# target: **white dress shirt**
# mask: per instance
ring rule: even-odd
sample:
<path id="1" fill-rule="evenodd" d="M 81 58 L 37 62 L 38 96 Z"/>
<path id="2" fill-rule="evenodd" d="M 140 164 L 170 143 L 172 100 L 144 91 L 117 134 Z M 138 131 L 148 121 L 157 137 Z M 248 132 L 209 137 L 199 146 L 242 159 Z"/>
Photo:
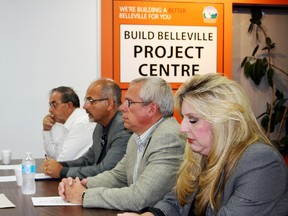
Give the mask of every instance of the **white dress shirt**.
<path id="1" fill-rule="evenodd" d="M 58 123 L 54 125 L 50 131 L 43 131 L 44 147 L 46 153 L 48 157 L 55 159 L 58 161 L 64 161 L 73 160 L 78 158 L 84 154 L 89 148 L 93 143 L 92 136 L 96 123 L 90 122 L 88 115 L 82 108 L 76 108 L 66 121 L 64 125 Z"/>

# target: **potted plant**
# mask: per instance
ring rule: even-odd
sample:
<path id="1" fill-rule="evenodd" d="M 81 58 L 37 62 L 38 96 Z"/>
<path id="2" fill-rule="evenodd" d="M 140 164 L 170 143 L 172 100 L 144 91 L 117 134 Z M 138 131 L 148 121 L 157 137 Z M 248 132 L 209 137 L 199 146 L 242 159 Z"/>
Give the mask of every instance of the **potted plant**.
<path id="1" fill-rule="evenodd" d="M 262 10 L 258 7 L 253 7 L 251 10 L 251 15 L 250 24 L 248 30 L 249 33 L 254 35 L 257 41 L 257 44 L 253 51 L 251 56 L 246 56 L 243 60 L 241 64 L 241 68 L 244 68 L 244 73 L 246 77 L 251 79 L 257 87 L 264 80 L 265 80 L 271 89 L 272 93 L 271 100 L 267 102 L 266 109 L 262 114 L 256 118 L 261 118 L 261 126 L 265 131 L 267 136 L 272 142 L 279 150 L 282 155 L 287 159 L 286 161 L 288 165 L 288 117 L 287 110 L 288 112 L 287 99 L 282 92 L 275 85 L 274 78 L 278 73 L 282 73 L 288 76 L 288 73 L 276 66 L 273 62 L 273 50 L 276 45 L 267 34 L 263 27 L 261 21 L 263 14 Z M 261 41 L 260 37 L 261 38 L 265 38 L 265 41 Z M 258 54 L 260 49 L 262 54 Z M 267 79 L 263 79 L 266 75 Z M 271 136 L 273 133 L 273 137 Z"/>

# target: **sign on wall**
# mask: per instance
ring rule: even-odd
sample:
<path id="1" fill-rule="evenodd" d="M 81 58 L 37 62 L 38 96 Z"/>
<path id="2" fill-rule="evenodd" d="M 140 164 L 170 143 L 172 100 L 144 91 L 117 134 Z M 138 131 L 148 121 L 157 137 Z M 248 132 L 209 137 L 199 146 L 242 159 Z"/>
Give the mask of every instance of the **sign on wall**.
<path id="1" fill-rule="evenodd" d="M 154 76 L 158 76 L 163 78 L 170 83 L 181 83 L 193 75 L 214 72 L 223 72 L 223 4 L 207 4 L 184 2 L 186 3 L 139 1 L 114 1 L 114 27 L 113 31 L 114 43 L 113 49 L 114 67 L 114 79 L 123 85 L 127 84 L 132 80 L 139 77 Z"/>

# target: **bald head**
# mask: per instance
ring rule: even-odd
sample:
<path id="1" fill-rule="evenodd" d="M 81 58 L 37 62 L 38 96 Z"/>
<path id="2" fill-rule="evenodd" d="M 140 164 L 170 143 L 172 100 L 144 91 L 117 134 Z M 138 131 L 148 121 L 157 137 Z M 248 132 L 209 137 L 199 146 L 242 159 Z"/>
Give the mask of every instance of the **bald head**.
<path id="1" fill-rule="evenodd" d="M 122 104 L 121 99 L 122 95 L 121 90 L 117 84 L 113 80 L 109 79 L 98 79 L 90 84 L 86 92 L 85 103 L 83 107 L 89 115 L 90 120 L 99 123 L 105 127 L 106 127 L 115 115 L 118 110 L 120 105 Z"/>
<path id="2" fill-rule="evenodd" d="M 111 98 L 114 102 L 118 109 L 121 104 L 122 104 L 121 97 L 122 99 L 122 93 L 120 88 L 116 82 L 115 82 L 111 79 L 106 78 L 103 78 L 96 80 L 90 84 L 87 91 L 90 89 L 97 89 L 100 93 L 102 98 Z"/>

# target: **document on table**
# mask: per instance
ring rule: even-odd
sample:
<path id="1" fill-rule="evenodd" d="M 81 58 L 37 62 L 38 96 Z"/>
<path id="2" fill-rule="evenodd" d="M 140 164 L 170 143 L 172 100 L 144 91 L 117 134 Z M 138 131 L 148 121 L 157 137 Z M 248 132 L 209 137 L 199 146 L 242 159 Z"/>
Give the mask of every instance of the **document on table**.
<path id="1" fill-rule="evenodd" d="M 0 165 L 0 170 L 14 170 L 16 168 L 20 167 L 21 165 L 22 164 L 19 164 L 15 165 Z"/>
<path id="2" fill-rule="evenodd" d="M 15 206 L 4 194 L 0 194 L 0 208 L 8 208 L 15 207 Z"/>
<path id="3" fill-rule="evenodd" d="M 76 204 L 67 202 L 64 200 L 59 196 L 51 196 L 49 197 L 32 197 L 32 201 L 34 206 L 78 206 L 83 204 Z"/>
<path id="4" fill-rule="evenodd" d="M 50 179 L 53 178 L 43 173 L 36 173 L 35 176 L 35 180 L 48 179 Z"/>
<path id="5" fill-rule="evenodd" d="M 0 170 L 13 170 L 20 167 L 21 169 L 21 164 L 16 164 L 18 165 L 0 165 Z M 16 177 L 14 176 L 0 176 L 0 182 L 3 182 L 16 181 Z M 46 175 L 43 173 L 37 173 L 35 174 L 35 178 L 36 180 L 47 179 L 51 179 L 51 177 L 47 175 Z"/>
<path id="6" fill-rule="evenodd" d="M 16 176 L 14 175 L 12 176 L 0 176 L 0 182 L 7 182 L 16 181 Z M 51 179 L 51 177 L 47 175 L 46 175 L 43 173 L 36 173 L 35 176 L 35 180 L 38 180 Z"/>
<path id="7" fill-rule="evenodd" d="M 0 182 L 7 182 L 16 181 L 16 176 L 15 175 L 13 176 L 0 176 Z"/>

